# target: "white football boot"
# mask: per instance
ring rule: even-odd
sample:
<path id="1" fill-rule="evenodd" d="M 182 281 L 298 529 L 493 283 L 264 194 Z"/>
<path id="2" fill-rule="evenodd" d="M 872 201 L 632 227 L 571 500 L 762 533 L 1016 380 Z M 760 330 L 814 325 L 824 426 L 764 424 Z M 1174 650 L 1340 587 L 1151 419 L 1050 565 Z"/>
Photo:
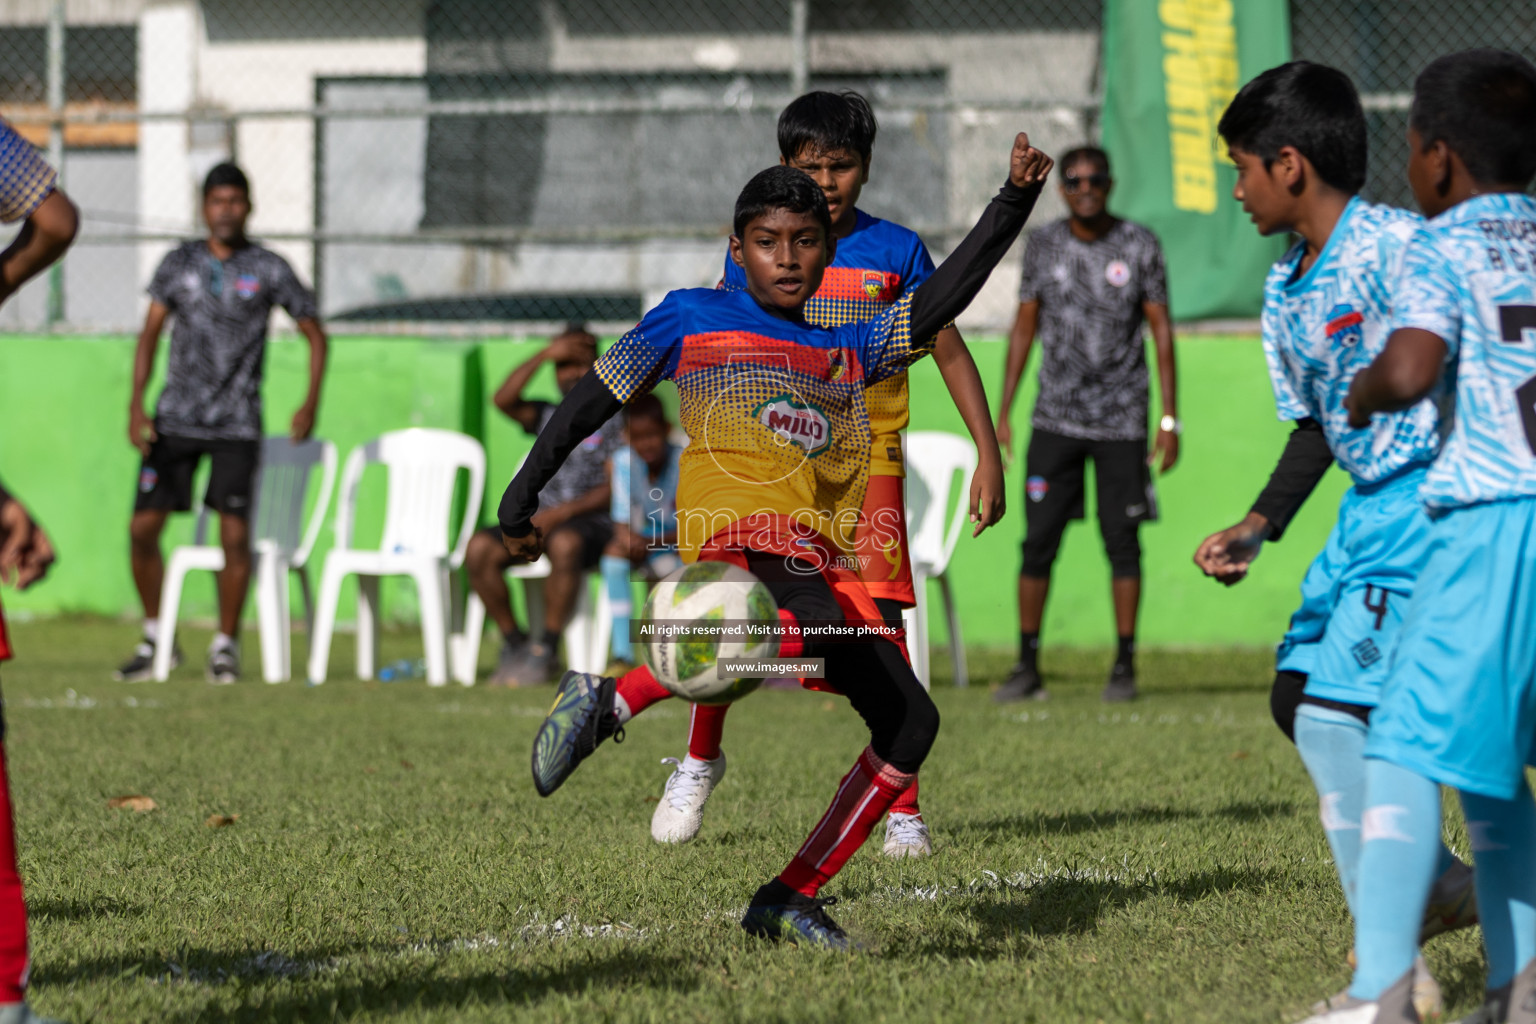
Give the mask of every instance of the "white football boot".
<path id="1" fill-rule="evenodd" d="M 929 830 L 921 816 L 892 813 L 887 816 L 887 827 L 883 850 L 885 855 L 892 858 L 925 857 L 933 854 Z"/>
<path id="2" fill-rule="evenodd" d="M 665 786 L 663 794 L 653 815 L 651 833 L 654 840 L 660 843 L 686 843 L 695 838 L 701 826 L 704 806 L 713 790 L 726 773 L 726 758 L 723 752 L 712 761 L 700 761 L 688 756 L 683 761 L 673 758 L 662 759 L 662 763 L 674 765 L 674 769 Z"/>

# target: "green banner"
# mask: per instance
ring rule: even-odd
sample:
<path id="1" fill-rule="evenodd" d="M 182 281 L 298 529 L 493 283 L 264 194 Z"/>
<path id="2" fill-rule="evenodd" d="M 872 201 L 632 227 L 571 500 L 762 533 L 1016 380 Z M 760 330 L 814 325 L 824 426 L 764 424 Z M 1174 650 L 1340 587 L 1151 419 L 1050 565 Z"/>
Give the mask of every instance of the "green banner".
<path id="1" fill-rule="evenodd" d="M 1286 0 L 1106 0 L 1104 22 L 1105 95 L 1102 138 L 1115 166 L 1115 212 L 1153 228 L 1163 243 L 1168 266 L 1171 311 L 1176 320 L 1258 316 L 1265 271 L 1284 250 L 1285 238 L 1261 238 L 1231 194 L 1236 174 L 1215 127 L 1239 86 L 1260 72 L 1290 59 L 1290 27 Z"/>

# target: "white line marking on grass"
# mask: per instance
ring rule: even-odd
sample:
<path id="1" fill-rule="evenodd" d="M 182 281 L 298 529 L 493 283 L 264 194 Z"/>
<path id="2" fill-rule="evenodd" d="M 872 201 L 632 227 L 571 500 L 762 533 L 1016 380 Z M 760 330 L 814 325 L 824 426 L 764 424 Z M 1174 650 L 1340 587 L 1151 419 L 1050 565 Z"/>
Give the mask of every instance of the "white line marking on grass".
<path id="1" fill-rule="evenodd" d="M 87 696 L 81 696 L 73 689 L 68 689 L 63 697 L 57 699 L 49 698 L 8 698 L 3 702 L 6 707 L 29 709 L 60 709 L 89 710 L 118 707 L 133 708 L 160 708 L 164 706 L 160 701 L 151 699 L 143 700 L 130 696 L 119 699 L 108 698 L 101 700 Z"/>
<path id="2" fill-rule="evenodd" d="M 1156 885 L 1158 877 L 1156 870 L 1134 867 L 1127 857 L 1117 865 L 1101 860 L 1097 866 L 1063 865 L 1054 867 L 1041 858 L 1034 866 L 1005 875 L 991 870 L 983 870 L 980 876 L 964 884 L 925 886 L 889 886 L 875 892 L 870 898 L 875 901 L 915 901 L 934 902 L 943 899 L 972 899 L 1001 892 L 1027 894 L 1034 889 L 1051 882 L 1103 882 L 1136 887 L 1150 887 Z"/>
<path id="3" fill-rule="evenodd" d="M 175 961 L 167 961 L 165 974 L 150 980 L 155 982 L 215 986 L 237 981 L 297 980 L 337 970 L 349 959 L 414 958 L 452 953 L 507 949 L 566 940 L 603 940 L 644 941 L 651 937 L 653 931 L 624 922 L 585 926 L 569 915 L 547 922 L 536 917 L 507 937 L 486 932 L 469 937 L 423 940 L 404 945 L 361 950 L 347 956 L 319 959 L 297 959 L 275 950 L 265 951 L 237 961 L 229 967 L 213 969 L 189 968 Z"/>

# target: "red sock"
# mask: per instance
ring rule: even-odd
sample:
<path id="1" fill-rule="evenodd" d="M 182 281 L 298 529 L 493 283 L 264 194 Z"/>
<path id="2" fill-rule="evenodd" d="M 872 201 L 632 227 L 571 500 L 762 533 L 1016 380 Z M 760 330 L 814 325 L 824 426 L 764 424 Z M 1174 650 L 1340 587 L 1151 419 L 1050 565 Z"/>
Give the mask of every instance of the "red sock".
<path id="1" fill-rule="evenodd" d="M 915 781 L 916 774 L 901 772 L 882 760 L 867 747 L 841 782 L 831 806 L 790 863 L 778 877 L 780 881 L 806 896 L 815 896 L 821 887 L 836 874 L 847 860 L 864 842 L 898 795 Z"/>
<path id="2" fill-rule="evenodd" d="M 788 631 L 780 638 L 779 657 L 788 658 L 795 658 L 803 655 L 803 637 L 796 617 L 793 612 L 786 609 L 780 609 L 777 614 Z"/>
<path id="3" fill-rule="evenodd" d="M 3 743 L 0 743 L 0 1004 L 22 1001 L 28 966 L 27 937 L 27 921 L 21 881 L 18 874 L 12 809 L 5 765 Z"/>
<path id="4" fill-rule="evenodd" d="M 889 809 L 889 813 L 916 816 L 920 817 L 921 813 L 918 802 L 918 779 L 914 776 L 912 784 L 900 793 Z"/>
<path id="5" fill-rule="evenodd" d="M 694 704 L 691 715 L 688 748 L 689 755 L 697 760 L 711 761 L 720 756 L 724 722 L 730 705 L 710 705 Z"/>
<path id="6" fill-rule="evenodd" d="M 639 714 L 652 704 L 673 696 L 655 678 L 647 666 L 642 665 L 624 674 L 617 682 L 617 699 L 628 708 L 627 718 L 623 709 L 619 709 L 621 721 L 625 721 Z"/>

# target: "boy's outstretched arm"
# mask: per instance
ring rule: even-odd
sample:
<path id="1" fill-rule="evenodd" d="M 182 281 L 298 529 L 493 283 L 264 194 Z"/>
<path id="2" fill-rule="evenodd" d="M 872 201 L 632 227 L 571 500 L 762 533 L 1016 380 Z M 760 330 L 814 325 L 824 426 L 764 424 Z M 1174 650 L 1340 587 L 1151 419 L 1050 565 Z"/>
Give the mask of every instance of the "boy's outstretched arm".
<path id="1" fill-rule="evenodd" d="M 1054 163 L 1050 157 L 1029 145 L 1027 133 L 1017 134 L 1011 155 L 1009 178 L 983 212 L 976 225 L 954 251 L 912 295 L 909 323 L 912 339 L 932 338 L 969 305 L 1026 223 Z"/>
<path id="2" fill-rule="evenodd" d="M 1002 518 L 1006 507 L 1003 469 L 996 434 L 992 425 L 988 401 L 975 362 L 957 329 L 950 327 L 939 332 L 934 348 L 933 357 L 978 450 L 979 462 L 971 482 L 970 501 L 970 520 L 974 525 L 973 538 Z"/>
<path id="3" fill-rule="evenodd" d="M 1428 395 L 1440 377 L 1448 351 L 1447 343 L 1438 335 L 1424 329 L 1404 327 L 1393 330 L 1382 351 L 1369 366 L 1354 378 L 1345 401 L 1350 426 L 1359 429 L 1369 425 L 1373 413 L 1392 412 L 1408 408 Z"/>
<path id="4" fill-rule="evenodd" d="M 536 561 L 543 552 L 541 532 L 533 526 L 532 519 L 538 508 L 539 494 L 579 443 L 598 430 L 621 409 L 622 405 L 594 371 L 589 370 L 565 397 L 535 441 L 521 468 L 505 490 L 498 509 L 498 520 L 506 549 L 516 562 Z"/>
<path id="5" fill-rule="evenodd" d="M 1193 561 L 1205 574 L 1228 586 L 1242 580 L 1265 542 L 1278 540 L 1334 461 L 1320 424 L 1315 419 L 1307 418 L 1297 421 L 1268 483 L 1243 520 L 1206 538 L 1197 549 Z"/>

